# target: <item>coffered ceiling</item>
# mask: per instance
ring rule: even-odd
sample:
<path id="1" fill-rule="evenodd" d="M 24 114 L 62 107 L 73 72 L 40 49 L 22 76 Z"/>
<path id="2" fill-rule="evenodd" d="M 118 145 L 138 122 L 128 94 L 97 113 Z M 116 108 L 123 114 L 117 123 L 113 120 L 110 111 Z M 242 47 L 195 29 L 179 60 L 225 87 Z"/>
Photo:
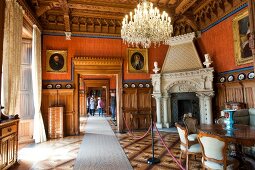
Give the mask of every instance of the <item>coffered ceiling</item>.
<path id="1" fill-rule="evenodd" d="M 44 32 L 71 32 L 77 34 L 90 34 L 107 35 L 120 36 L 121 24 L 123 17 L 135 8 L 139 0 L 24 0 L 34 13 L 39 21 Z M 199 30 L 204 28 L 214 21 L 225 15 L 228 12 L 241 5 L 247 1 L 242 0 L 149 0 L 162 11 L 166 11 L 172 18 L 172 22 L 174 26 L 174 34 L 177 35 Z"/>

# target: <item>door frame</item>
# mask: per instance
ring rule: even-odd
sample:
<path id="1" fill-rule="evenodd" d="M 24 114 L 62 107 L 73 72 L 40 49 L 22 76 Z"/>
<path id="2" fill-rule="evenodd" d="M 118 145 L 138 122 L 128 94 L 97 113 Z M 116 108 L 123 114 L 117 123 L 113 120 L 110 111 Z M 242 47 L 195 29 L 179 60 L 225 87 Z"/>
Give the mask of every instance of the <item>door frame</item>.
<path id="1" fill-rule="evenodd" d="M 72 61 L 73 61 L 74 71 L 74 114 L 75 114 L 74 118 L 75 134 L 79 134 L 80 133 L 79 120 L 80 115 L 79 110 L 79 81 L 80 75 L 87 75 L 85 74 L 94 75 L 114 75 L 116 78 L 116 96 L 117 104 L 116 108 L 117 124 L 117 130 L 120 132 L 124 131 L 123 130 L 123 113 L 121 107 L 122 109 L 122 75 L 123 59 L 120 57 L 74 57 Z"/>

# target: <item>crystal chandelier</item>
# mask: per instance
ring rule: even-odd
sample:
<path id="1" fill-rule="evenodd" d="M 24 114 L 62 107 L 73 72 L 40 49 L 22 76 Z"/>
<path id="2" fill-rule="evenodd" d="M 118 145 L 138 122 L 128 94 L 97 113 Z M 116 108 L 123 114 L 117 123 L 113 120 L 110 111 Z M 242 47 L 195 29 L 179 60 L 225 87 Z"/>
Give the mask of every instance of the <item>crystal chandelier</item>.
<path id="1" fill-rule="evenodd" d="M 158 46 L 162 43 L 164 43 L 165 44 L 167 40 L 171 37 L 171 34 L 173 30 L 173 28 L 171 24 L 171 19 L 165 11 L 164 10 L 162 14 L 161 15 L 159 9 L 155 8 L 153 8 L 153 4 L 151 2 L 147 2 L 147 0 L 143 0 L 141 4 L 140 2 L 134 10 L 134 15 L 131 11 L 130 13 L 130 17 L 128 17 L 128 15 L 125 16 L 122 22 L 121 36 L 123 40 L 126 44 L 138 47 L 140 45 L 144 48 L 149 48 L 153 42 L 154 46 Z"/>

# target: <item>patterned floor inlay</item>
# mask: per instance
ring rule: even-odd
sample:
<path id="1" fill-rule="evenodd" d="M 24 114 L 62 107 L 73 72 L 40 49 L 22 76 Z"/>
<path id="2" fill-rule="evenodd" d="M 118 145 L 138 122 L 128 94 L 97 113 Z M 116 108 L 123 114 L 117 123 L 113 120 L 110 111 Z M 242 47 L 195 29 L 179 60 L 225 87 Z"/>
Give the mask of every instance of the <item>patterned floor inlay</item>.
<path id="1" fill-rule="evenodd" d="M 122 134 L 116 132 L 116 127 L 111 120 L 109 122 L 115 133 L 131 164 L 135 170 L 170 170 L 168 169 L 174 170 L 178 170 L 180 169 L 169 154 L 161 142 L 159 136 L 155 133 L 154 142 L 155 140 L 155 147 L 154 154 L 155 152 L 155 157 L 160 159 L 160 163 L 155 165 L 151 165 L 147 164 L 147 159 L 152 157 L 151 137 L 150 134 L 144 138 L 140 140 L 135 139 L 130 135 L 128 133 Z M 175 156 L 175 157 L 179 159 L 180 151 L 180 144 L 179 137 L 178 133 L 164 132 L 160 132 L 166 144 L 170 149 Z M 190 159 L 189 169 L 196 170 L 201 169 L 201 156 L 196 158 L 192 157 Z M 142 132 L 134 132 L 134 136 L 141 136 L 146 132 L 144 131 Z M 183 157 L 182 163 L 185 168 L 185 162 Z"/>

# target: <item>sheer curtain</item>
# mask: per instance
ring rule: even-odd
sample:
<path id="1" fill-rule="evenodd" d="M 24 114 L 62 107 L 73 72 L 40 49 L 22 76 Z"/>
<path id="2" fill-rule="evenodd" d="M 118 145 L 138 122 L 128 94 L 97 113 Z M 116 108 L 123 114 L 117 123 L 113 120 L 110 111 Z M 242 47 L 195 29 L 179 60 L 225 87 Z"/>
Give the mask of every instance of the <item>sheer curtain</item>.
<path id="1" fill-rule="evenodd" d="M 5 108 L 3 113 L 11 115 L 16 114 L 16 110 L 19 97 L 20 71 L 21 58 L 22 40 L 23 13 L 22 7 L 14 0 L 6 0 L 5 16 L 4 31 L 3 57 L 2 78 L 2 103 Z"/>
<path id="2" fill-rule="evenodd" d="M 34 119 L 34 127 L 33 138 L 35 139 L 35 143 L 38 143 L 46 141 L 46 136 L 41 111 L 41 106 L 42 80 L 41 51 L 41 33 L 37 26 L 35 25 L 34 24 L 33 29 L 32 56 L 32 74 L 33 94 L 33 98 L 35 110 Z"/>

